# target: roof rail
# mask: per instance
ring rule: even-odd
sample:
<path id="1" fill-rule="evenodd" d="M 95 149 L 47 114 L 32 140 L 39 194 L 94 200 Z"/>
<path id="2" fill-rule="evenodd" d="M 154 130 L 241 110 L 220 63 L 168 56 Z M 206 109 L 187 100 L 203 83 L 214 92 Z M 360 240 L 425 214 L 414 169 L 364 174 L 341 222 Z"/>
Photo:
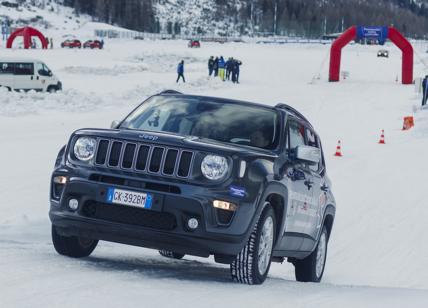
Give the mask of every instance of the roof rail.
<path id="1" fill-rule="evenodd" d="M 289 112 L 293 114 L 302 119 L 308 123 L 312 126 L 306 117 L 294 108 L 288 105 L 283 103 L 280 103 L 276 105 L 275 108 L 278 108 Z"/>
<path id="2" fill-rule="evenodd" d="M 159 93 L 158 95 L 171 94 L 184 94 L 175 90 L 167 89 L 169 90 L 164 90 Z"/>

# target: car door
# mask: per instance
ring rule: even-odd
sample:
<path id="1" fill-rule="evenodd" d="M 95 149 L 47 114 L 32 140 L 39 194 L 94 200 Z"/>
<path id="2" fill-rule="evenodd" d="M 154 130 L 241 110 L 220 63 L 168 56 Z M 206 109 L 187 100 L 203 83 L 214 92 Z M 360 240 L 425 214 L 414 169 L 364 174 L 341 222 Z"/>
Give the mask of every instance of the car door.
<path id="1" fill-rule="evenodd" d="M 35 65 L 36 65 L 34 85 L 36 90 L 41 91 L 45 91 L 47 86 L 50 82 L 51 77 L 49 72 L 49 70 L 45 64 L 41 62 L 36 62 Z"/>
<path id="2" fill-rule="evenodd" d="M 34 70 L 34 63 L 29 62 L 23 63 L 25 62 L 17 62 L 19 63 L 15 63 L 14 86 L 15 90 L 28 90 L 35 89 L 37 85 L 37 82 Z"/>
<path id="3" fill-rule="evenodd" d="M 286 166 L 283 181 L 287 187 L 289 192 L 288 197 L 284 236 L 283 237 L 280 248 L 282 250 L 295 251 L 299 250 L 307 233 L 309 220 L 307 214 L 308 206 L 312 199 L 312 186 L 309 184 L 313 182 L 311 172 L 306 163 L 293 161 L 295 162 Z M 287 138 L 286 147 L 287 155 L 292 156 L 294 155 L 297 147 L 306 144 L 305 137 L 305 125 L 297 119 L 289 117 L 286 129 Z"/>
<path id="4" fill-rule="evenodd" d="M 325 192 L 323 191 L 325 184 L 323 181 L 322 172 L 323 174 L 323 161 L 320 156 L 320 162 L 316 164 L 309 165 L 309 169 L 311 173 L 312 185 L 311 191 L 312 193 L 312 200 L 308 203 L 308 207 L 306 213 L 308 220 L 308 226 L 306 232 L 312 239 L 316 240 L 319 231 L 323 213 L 322 212 L 322 208 L 325 201 Z M 314 147 L 319 148 L 321 153 L 319 138 L 313 130 L 313 129 L 308 127 L 306 130 L 306 145 Z"/>

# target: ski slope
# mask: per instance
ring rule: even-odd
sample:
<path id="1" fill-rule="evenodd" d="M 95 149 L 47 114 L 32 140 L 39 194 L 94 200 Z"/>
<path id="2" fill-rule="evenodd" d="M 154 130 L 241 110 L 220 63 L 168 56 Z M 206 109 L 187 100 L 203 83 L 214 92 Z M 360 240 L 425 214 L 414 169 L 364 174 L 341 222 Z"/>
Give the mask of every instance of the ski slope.
<path id="1" fill-rule="evenodd" d="M 390 59 L 376 58 L 378 47 L 352 45 L 343 49 L 342 70 L 349 72 L 349 77 L 339 83 L 327 83 L 329 45 L 263 45 L 236 43 L 225 44 L 203 43 L 201 49 L 188 49 L 186 41 L 136 41 L 112 40 L 106 42 L 106 50 L 0 50 L 0 56 L 22 56 L 42 59 L 63 82 L 64 91 L 56 94 L 0 92 L 0 307 L 7 307 L 102 307 L 187 307 L 195 304 L 199 307 L 227 306 L 232 307 L 428 307 L 428 249 L 424 240 L 428 218 L 427 196 L 428 111 L 420 108 L 420 99 L 413 86 L 403 86 L 395 80 L 401 69 L 401 54 L 395 46 L 386 46 L 390 53 Z M 210 259 L 186 257 L 184 261 L 174 261 L 162 258 L 156 251 L 102 242 L 89 259 L 73 260 L 57 255 L 51 245 L 48 195 L 50 174 L 58 151 L 75 129 L 86 127 L 109 127 L 112 120 L 121 119 L 144 98 L 164 89 L 175 89 L 186 93 L 218 96 L 260 102 L 269 105 L 285 102 L 295 107 L 307 116 L 321 136 L 338 208 L 329 248 L 325 275 L 322 284 L 303 284 L 294 281 L 293 267 L 289 264 L 273 264 L 267 281 L 263 286 L 251 287 L 231 283 L 227 266 L 216 264 Z M 240 84 L 236 85 L 207 77 L 207 60 L 210 55 L 234 56 L 242 61 Z M 175 84 L 176 65 L 183 58 L 185 62 L 186 84 Z M 403 116 L 415 115 L 416 127 L 408 132 L 401 131 Z M 424 75 L 425 67 L 415 56 L 415 78 Z M 340 158 L 332 156 L 340 138 L 344 156 Z M 386 145 L 377 144 L 382 128 L 386 134 Z M 423 43 L 415 46 L 419 55 L 427 48 Z"/>

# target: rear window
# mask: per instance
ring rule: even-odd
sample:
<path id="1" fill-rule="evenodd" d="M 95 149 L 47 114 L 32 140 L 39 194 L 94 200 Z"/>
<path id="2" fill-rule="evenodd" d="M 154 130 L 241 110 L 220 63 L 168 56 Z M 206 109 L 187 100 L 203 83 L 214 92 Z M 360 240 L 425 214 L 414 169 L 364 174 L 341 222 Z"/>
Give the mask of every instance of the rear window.
<path id="1" fill-rule="evenodd" d="M 4 63 L 0 63 L 0 74 L 14 74 L 14 67 L 15 67 L 13 63 L 8 63 L 2 62 Z"/>
<path id="2" fill-rule="evenodd" d="M 34 64 L 32 63 L 15 63 L 15 75 L 34 75 Z"/>

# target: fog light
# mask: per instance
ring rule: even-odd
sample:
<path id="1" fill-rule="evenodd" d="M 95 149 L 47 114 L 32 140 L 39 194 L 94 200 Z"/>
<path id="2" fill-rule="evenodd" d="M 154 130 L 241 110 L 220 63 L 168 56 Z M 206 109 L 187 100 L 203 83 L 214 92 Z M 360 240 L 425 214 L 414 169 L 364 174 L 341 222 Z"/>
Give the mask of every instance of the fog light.
<path id="1" fill-rule="evenodd" d="M 63 176 L 57 176 L 53 178 L 54 183 L 57 184 L 63 184 L 63 185 L 67 183 L 67 177 Z"/>
<path id="2" fill-rule="evenodd" d="M 70 199 L 69 202 L 69 208 L 74 211 L 78 209 L 79 204 L 78 200 L 74 199 Z"/>
<path id="3" fill-rule="evenodd" d="M 214 200 L 213 202 L 213 206 L 216 208 L 229 211 L 236 211 L 237 207 L 235 204 L 229 202 L 217 200 Z"/>
<path id="4" fill-rule="evenodd" d="M 189 229 L 194 230 L 198 228 L 199 223 L 197 219 L 195 218 L 190 218 L 187 223 L 187 224 L 189 228 Z"/>

